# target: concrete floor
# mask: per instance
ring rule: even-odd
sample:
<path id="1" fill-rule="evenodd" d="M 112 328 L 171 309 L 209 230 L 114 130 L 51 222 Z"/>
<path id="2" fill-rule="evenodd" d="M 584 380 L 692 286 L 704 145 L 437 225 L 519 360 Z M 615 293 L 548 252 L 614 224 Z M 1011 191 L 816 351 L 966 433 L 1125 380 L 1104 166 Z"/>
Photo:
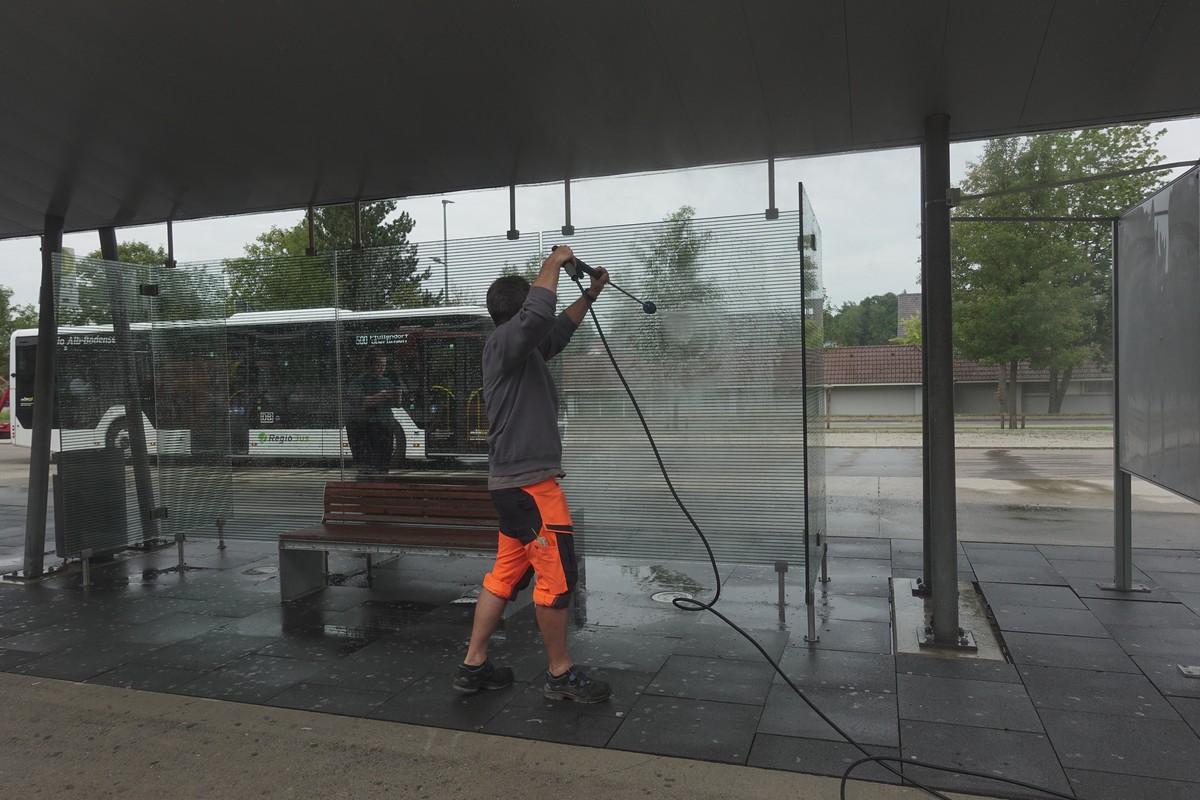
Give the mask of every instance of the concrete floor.
<path id="1" fill-rule="evenodd" d="M 271 708 L 0 673 L 0 742 L 0 776 L 24 798 L 84 797 L 135 800 L 240 798 L 391 798 L 478 800 L 517 797 L 533 800 L 626 800 L 637 796 L 670 800 L 722 800 L 733 797 L 833 800 L 838 797 L 837 781 L 831 778 L 541 742 L 279 708 Z M 855 781 L 848 791 L 855 800 L 902 800 L 924 796 L 915 790 Z"/>

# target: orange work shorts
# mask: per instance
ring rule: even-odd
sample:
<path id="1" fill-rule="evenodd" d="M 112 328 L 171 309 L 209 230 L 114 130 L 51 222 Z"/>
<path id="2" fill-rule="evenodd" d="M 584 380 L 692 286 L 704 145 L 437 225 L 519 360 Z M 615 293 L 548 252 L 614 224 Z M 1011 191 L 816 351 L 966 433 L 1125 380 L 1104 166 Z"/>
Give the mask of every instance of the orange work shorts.
<path id="1" fill-rule="evenodd" d="M 483 585 L 486 590 L 499 597 L 511 601 L 536 576 L 532 598 L 536 605 L 557 608 L 567 608 L 577 579 L 577 574 L 572 521 L 566 499 L 557 479 L 553 478 L 530 486 L 492 491 L 491 495 L 498 514 L 500 527 L 497 556 L 492 570 L 485 575 Z"/>

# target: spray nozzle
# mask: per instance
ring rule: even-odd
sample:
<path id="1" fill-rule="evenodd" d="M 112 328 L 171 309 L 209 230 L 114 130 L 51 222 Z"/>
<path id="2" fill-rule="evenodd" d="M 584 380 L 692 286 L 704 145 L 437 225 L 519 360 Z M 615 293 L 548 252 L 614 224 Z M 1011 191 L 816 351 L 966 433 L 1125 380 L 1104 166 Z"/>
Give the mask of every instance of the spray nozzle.
<path id="1" fill-rule="evenodd" d="M 592 277 L 599 277 L 598 271 L 576 256 L 563 264 L 564 270 L 570 278 L 578 283 L 581 276 L 585 274 Z M 649 315 L 655 314 L 657 310 L 656 304 L 651 301 L 642 301 L 610 280 L 609 283 L 612 287 L 636 302 L 642 307 L 643 312 Z M 555 245 L 551 248 L 553 252 L 559 246 Z"/>

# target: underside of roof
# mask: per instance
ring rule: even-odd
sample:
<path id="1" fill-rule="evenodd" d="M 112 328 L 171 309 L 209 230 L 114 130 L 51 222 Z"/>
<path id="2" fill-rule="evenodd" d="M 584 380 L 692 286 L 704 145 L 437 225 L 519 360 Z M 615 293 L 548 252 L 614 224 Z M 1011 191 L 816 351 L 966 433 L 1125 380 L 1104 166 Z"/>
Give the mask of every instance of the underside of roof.
<path id="1" fill-rule="evenodd" d="M 431 0 L 331 4 L 310 0 L 195 3 L 61 1 L 7 4 L 0 38 L 0 238 L 39 233 L 46 213 L 64 217 L 68 231 L 96 228 L 555 180 L 918 144 L 927 114 L 948 112 L 954 140 L 1200 113 L 1200 70 L 1194 69 L 1195 31 L 1200 30 L 1200 4 L 1183 0 L 923 0 L 646 0 L 642 2 Z"/>

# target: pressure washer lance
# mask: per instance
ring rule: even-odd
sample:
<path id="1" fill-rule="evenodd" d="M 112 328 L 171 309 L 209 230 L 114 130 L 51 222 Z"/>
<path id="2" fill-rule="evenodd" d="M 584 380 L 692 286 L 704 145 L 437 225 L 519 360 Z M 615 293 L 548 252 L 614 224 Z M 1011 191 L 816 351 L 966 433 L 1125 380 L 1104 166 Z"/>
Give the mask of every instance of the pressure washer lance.
<path id="1" fill-rule="evenodd" d="M 586 274 L 592 277 L 598 277 L 598 271 L 580 259 L 576 256 L 569 261 L 565 262 L 563 266 L 566 273 L 573 280 L 578 281 L 580 274 Z M 654 302 L 648 301 L 644 302 L 618 285 L 610 279 L 608 284 L 639 304 L 644 312 L 649 315 L 656 313 L 657 308 Z M 557 244 L 551 248 L 552 252 L 558 248 Z"/>
<path id="2" fill-rule="evenodd" d="M 676 490 L 639 403 L 616 359 L 593 308 L 589 306 L 588 310 L 607 355 L 639 419 L 666 485 L 675 502 L 703 543 L 714 575 L 715 591 L 712 600 L 707 602 L 685 597 L 675 598 L 671 603 L 680 610 L 696 612 L 706 611 L 714 615 L 746 640 L 767 662 L 793 692 L 836 732 L 864 755 L 846 768 L 841 777 L 839 792 L 841 800 L 845 800 L 849 778 L 855 770 L 869 763 L 875 763 L 898 778 L 904 784 L 911 785 L 940 800 L 951 800 L 947 795 L 901 770 L 901 765 L 986 780 L 1017 787 L 1062 800 L 1080 800 L 1075 796 L 1032 783 L 959 767 L 951 767 L 911 758 L 872 754 L 816 705 L 798 685 L 784 672 L 779 664 L 751 634 L 715 608 L 721 596 L 722 584 L 719 568 L 709 540 Z M 587 293 L 580 280 L 580 274 L 596 275 L 595 270 L 576 257 L 563 267 L 582 293 Z M 645 313 L 652 314 L 656 310 L 653 303 L 645 303 L 621 290 L 643 306 Z"/>

